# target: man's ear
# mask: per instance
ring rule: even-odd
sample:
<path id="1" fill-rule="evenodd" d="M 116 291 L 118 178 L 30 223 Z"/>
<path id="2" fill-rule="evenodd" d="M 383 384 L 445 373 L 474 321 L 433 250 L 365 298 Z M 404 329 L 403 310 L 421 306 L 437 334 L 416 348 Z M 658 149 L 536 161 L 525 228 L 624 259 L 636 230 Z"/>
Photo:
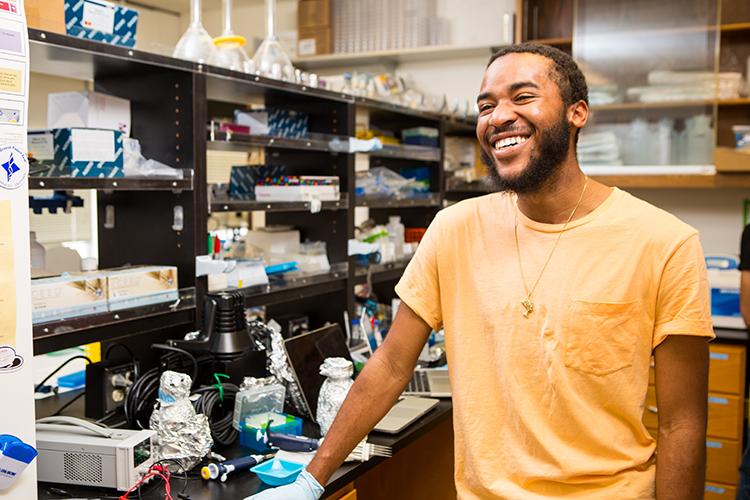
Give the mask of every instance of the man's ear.
<path id="1" fill-rule="evenodd" d="M 569 119 L 572 126 L 578 128 L 578 129 L 583 128 L 587 121 L 589 113 L 589 108 L 585 101 L 582 100 L 570 106 L 569 111 Z"/>

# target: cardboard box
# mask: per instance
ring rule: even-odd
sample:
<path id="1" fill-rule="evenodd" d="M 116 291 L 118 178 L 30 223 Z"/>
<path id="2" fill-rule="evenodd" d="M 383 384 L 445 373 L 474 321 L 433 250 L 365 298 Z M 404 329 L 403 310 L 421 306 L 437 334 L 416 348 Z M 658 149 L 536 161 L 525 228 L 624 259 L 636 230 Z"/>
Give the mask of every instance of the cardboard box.
<path id="1" fill-rule="evenodd" d="M 722 147 L 716 147 L 714 153 L 716 170 L 719 172 L 750 172 L 750 149 L 742 149 Z"/>
<path id="2" fill-rule="evenodd" d="M 298 48 L 297 52 L 299 57 L 319 55 L 331 53 L 331 28 L 306 28 L 299 30 Z"/>
<path id="3" fill-rule="evenodd" d="M 83 275 L 35 279 L 31 280 L 32 322 L 36 324 L 49 321 L 105 312 L 107 311 L 107 279 L 101 276 L 84 274 Z"/>
<path id="4" fill-rule="evenodd" d="M 178 297 L 178 289 L 177 268 L 173 266 L 138 266 L 130 268 L 100 271 L 106 276 L 107 284 L 108 309 L 112 311 L 158 303 L 176 301 Z"/>
<path id="5" fill-rule="evenodd" d="M 28 27 L 48 31 L 56 32 L 62 34 L 66 34 L 64 0 L 25 0 L 24 3 L 25 14 Z"/>
<path id="6" fill-rule="evenodd" d="M 330 0 L 301 0 L 298 4 L 298 29 L 313 28 L 330 28 L 331 24 L 330 5 Z"/>
<path id="7" fill-rule="evenodd" d="M 123 135 L 120 131 L 94 129 L 74 128 L 53 130 L 54 150 L 54 162 L 57 167 L 56 176 L 87 177 L 97 177 L 102 178 L 123 177 Z"/>
<path id="8" fill-rule="evenodd" d="M 308 125 L 309 116 L 305 113 L 269 108 L 263 109 L 241 110 L 235 110 L 234 117 L 236 124 L 250 126 L 250 134 L 267 135 L 289 138 L 305 139 L 309 138 Z"/>
<path id="9" fill-rule="evenodd" d="M 66 128 L 91 128 L 117 130 L 123 133 L 126 137 L 130 137 L 131 119 L 130 104 L 129 100 L 93 91 L 80 91 L 74 92 L 52 93 L 48 95 L 48 110 L 47 129 Z"/>
<path id="10" fill-rule="evenodd" d="M 102 0 L 65 0 L 65 17 L 66 33 L 71 36 L 99 41 L 106 43 L 134 48 L 136 41 L 136 33 L 138 17 L 138 11 Z"/>
<path id="11" fill-rule="evenodd" d="M 255 200 L 255 188 L 256 180 L 268 177 L 276 177 L 286 175 L 286 166 L 264 165 L 247 165 L 245 166 L 232 166 L 230 178 L 230 198 L 237 200 Z"/>

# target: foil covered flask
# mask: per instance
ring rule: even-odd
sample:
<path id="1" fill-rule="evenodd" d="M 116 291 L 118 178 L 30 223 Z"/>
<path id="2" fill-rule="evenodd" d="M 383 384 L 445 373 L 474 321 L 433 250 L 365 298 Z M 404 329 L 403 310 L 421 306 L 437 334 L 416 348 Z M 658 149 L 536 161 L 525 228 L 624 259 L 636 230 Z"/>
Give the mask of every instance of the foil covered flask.
<path id="1" fill-rule="evenodd" d="M 322 436 L 326 435 L 349 391 L 353 383 L 352 377 L 353 373 L 353 366 L 352 362 L 340 357 L 326 358 L 320 368 L 320 374 L 327 377 L 322 384 L 318 398 L 317 413 L 316 419 L 320 427 L 320 431 Z"/>
<path id="2" fill-rule="evenodd" d="M 189 398 L 191 385 L 191 377 L 185 374 L 172 371 L 166 371 L 161 375 L 157 401 L 150 419 L 149 425 L 151 429 L 157 432 L 157 443 L 155 449 L 155 462 L 166 459 L 173 459 L 179 461 L 186 471 L 198 464 L 210 451 L 213 441 L 208 420 L 204 414 L 198 414 Z M 168 468 L 172 471 L 171 465 L 167 464 Z"/>

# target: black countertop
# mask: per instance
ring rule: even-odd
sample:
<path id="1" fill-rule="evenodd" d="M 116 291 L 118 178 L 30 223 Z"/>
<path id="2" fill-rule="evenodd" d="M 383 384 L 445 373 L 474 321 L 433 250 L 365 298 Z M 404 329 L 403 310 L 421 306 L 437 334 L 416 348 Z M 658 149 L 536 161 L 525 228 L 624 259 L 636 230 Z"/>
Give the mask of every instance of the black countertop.
<path id="1" fill-rule="evenodd" d="M 173 499 L 178 500 L 177 493 L 184 493 L 192 500 L 241 500 L 251 495 L 268 488 L 255 474 L 248 471 L 238 471 L 231 474 L 224 484 L 217 480 L 207 482 L 199 477 L 199 465 L 187 477 L 187 482 L 182 474 L 173 474 L 170 483 Z M 400 433 L 393 435 L 371 431 L 367 441 L 376 444 L 390 446 L 395 454 L 452 417 L 452 403 L 450 399 L 442 399 L 438 405 Z M 119 497 L 122 493 L 113 489 L 38 482 L 38 500 L 61 499 L 65 497 L 54 490 L 62 490 L 78 498 Z M 325 499 L 387 459 L 382 457 L 375 457 L 366 462 L 358 463 L 346 463 L 338 469 L 327 485 L 322 498 Z M 39 417 L 50 414 L 76 394 L 69 393 L 64 395 L 37 401 L 37 413 Z M 237 443 L 231 447 L 219 452 L 228 459 L 238 458 L 249 450 L 243 449 Z M 164 499 L 164 487 L 158 486 L 153 492 L 142 495 L 143 500 Z M 74 414 L 81 399 L 71 406 L 69 414 Z M 150 485 L 144 487 L 144 492 L 152 489 Z M 134 494 L 129 498 L 138 498 Z"/>

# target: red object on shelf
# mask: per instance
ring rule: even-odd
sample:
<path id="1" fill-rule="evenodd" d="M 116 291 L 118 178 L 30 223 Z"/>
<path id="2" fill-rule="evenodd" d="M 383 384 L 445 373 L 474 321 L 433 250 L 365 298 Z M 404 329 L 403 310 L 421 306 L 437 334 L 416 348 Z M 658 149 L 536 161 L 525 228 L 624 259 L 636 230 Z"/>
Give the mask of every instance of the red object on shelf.
<path id="1" fill-rule="evenodd" d="M 424 235 L 427 228 L 405 228 L 404 240 L 406 243 L 410 243 L 415 242 L 419 243 Z"/>

